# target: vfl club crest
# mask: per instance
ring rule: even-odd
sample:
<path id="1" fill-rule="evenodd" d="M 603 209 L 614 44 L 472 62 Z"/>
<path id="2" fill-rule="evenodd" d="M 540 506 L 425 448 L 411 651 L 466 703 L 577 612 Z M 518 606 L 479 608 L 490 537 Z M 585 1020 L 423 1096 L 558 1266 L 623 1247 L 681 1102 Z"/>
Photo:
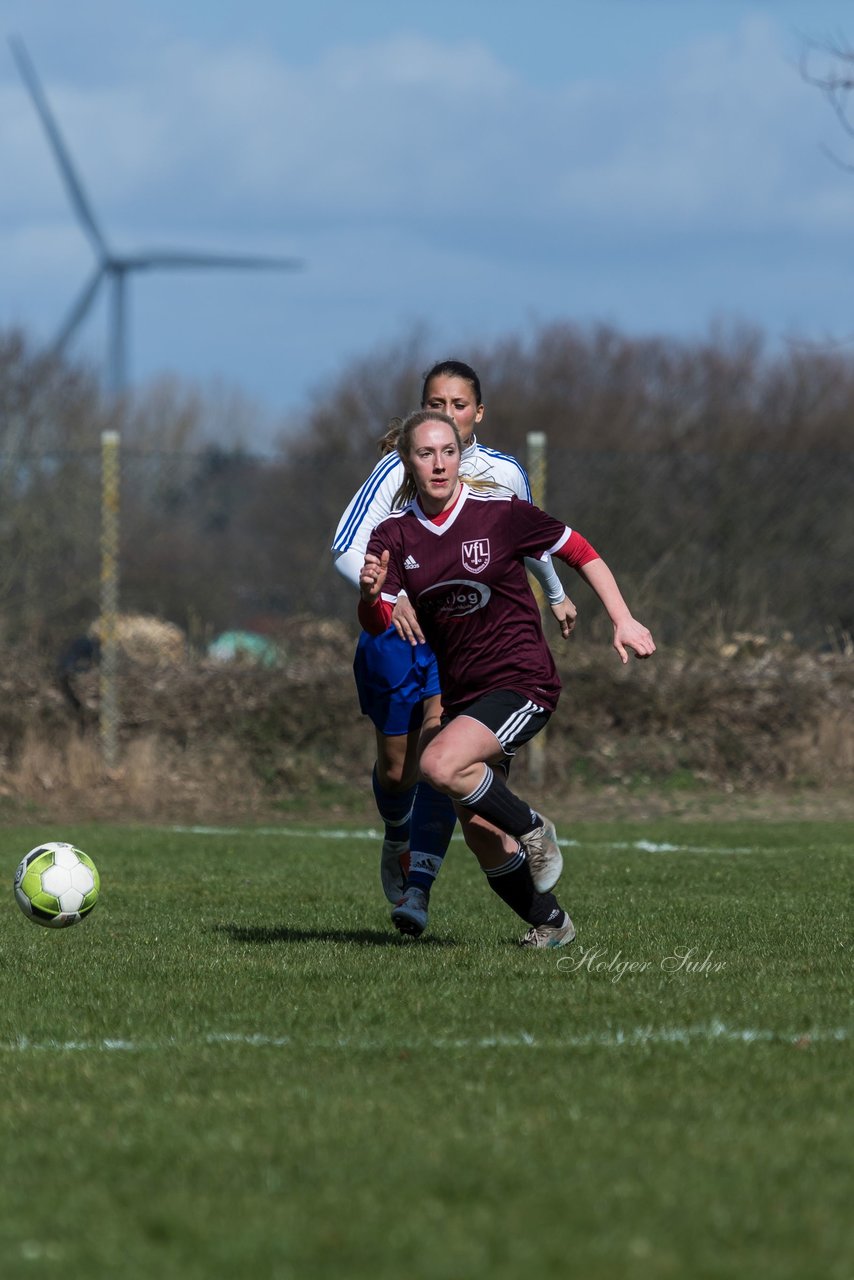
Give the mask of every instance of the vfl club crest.
<path id="1" fill-rule="evenodd" d="M 473 573 L 482 573 L 490 563 L 490 548 L 489 539 L 478 539 L 462 542 L 462 563 L 466 571 Z"/>

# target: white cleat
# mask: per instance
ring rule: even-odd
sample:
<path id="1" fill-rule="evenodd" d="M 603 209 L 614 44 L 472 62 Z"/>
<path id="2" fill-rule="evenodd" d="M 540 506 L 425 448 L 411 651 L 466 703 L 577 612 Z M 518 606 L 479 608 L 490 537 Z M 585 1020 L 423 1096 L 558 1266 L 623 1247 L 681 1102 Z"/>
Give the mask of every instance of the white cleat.
<path id="1" fill-rule="evenodd" d="M 556 830 L 552 822 L 541 815 L 542 825 L 534 828 L 519 839 L 525 852 L 535 889 L 542 894 L 551 890 L 560 878 L 563 868 L 563 858 L 557 842 Z"/>
<path id="2" fill-rule="evenodd" d="M 573 923 L 568 914 L 564 912 L 564 923 L 558 926 L 544 925 L 532 926 L 519 942 L 522 947 L 539 949 L 559 947 L 570 943 L 576 938 L 576 931 Z"/>

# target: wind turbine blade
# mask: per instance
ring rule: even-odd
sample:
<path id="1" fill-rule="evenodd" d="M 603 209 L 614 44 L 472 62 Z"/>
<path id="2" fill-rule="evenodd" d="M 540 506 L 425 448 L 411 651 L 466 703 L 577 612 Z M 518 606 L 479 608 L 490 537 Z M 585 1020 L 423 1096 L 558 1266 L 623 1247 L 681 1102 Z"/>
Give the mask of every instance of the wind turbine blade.
<path id="1" fill-rule="evenodd" d="M 213 268 L 238 269 L 299 270 L 305 265 L 302 259 L 249 255 L 156 250 L 122 257 L 120 262 L 129 269 L 141 270 L 154 268 L 179 269 Z"/>
<path id="2" fill-rule="evenodd" d="M 84 289 L 79 296 L 65 320 L 53 344 L 53 351 L 57 354 L 61 353 L 75 330 L 82 322 L 94 301 L 107 269 L 103 264 L 98 266 Z"/>
<path id="3" fill-rule="evenodd" d="M 8 39 L 14 59 L 35 106 L 53 151 L 71 202 L 99 257 L 103 259 L 109 257 L 106 241 L 93 214 L 91 207 L 71 161 L 70 157 L 28 54 L 20 38 L 13 36 Z"/>

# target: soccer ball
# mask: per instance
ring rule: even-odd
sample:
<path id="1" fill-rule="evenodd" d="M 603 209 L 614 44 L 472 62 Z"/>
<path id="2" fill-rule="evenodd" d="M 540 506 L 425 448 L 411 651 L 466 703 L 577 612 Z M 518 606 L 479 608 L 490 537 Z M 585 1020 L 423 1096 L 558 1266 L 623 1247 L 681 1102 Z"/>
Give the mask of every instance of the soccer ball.
<path id="1" fill-rule="evenodd" d="M 85 917 L 96 905 L 100 889 L 100 877 L 95 865 L 85 853 L 68 843 L 53 842 L 36 846 L 21 861 L 14 876 L 14 891 L 17 902 L 24 914 L 37 923 L 52 928 L 62 928 L 75 924 Z"/>

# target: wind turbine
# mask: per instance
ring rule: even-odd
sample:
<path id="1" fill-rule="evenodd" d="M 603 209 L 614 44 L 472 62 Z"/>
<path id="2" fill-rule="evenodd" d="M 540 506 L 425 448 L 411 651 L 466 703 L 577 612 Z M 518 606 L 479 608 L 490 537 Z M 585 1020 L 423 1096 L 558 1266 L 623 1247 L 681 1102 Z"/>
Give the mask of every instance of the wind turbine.
<path id="1" fill-rule="evenodd" d="M 54 341 L 53 349 L 57 354 L 64 349 L 87 315 L 104 281 L 108 282 L 110 289 L 110 319 L 107 368 L 110 391 L 117 397 L 124 393 L 126 377 L 126 290 L 129 273 L 154 269 L 224 269 L 299 270 L 303 264 L 300 259 L 239 254 L 208 253 L 174 250 L 151 250 L 130 254 L 119 254 L 112 250 L 98 223 L 28 54 L 20 37 L 9 37 L 12 54 L 40 118 L 56 160 L 73 209 L 95 253 L 96 267 L 66 317 Z"/>

